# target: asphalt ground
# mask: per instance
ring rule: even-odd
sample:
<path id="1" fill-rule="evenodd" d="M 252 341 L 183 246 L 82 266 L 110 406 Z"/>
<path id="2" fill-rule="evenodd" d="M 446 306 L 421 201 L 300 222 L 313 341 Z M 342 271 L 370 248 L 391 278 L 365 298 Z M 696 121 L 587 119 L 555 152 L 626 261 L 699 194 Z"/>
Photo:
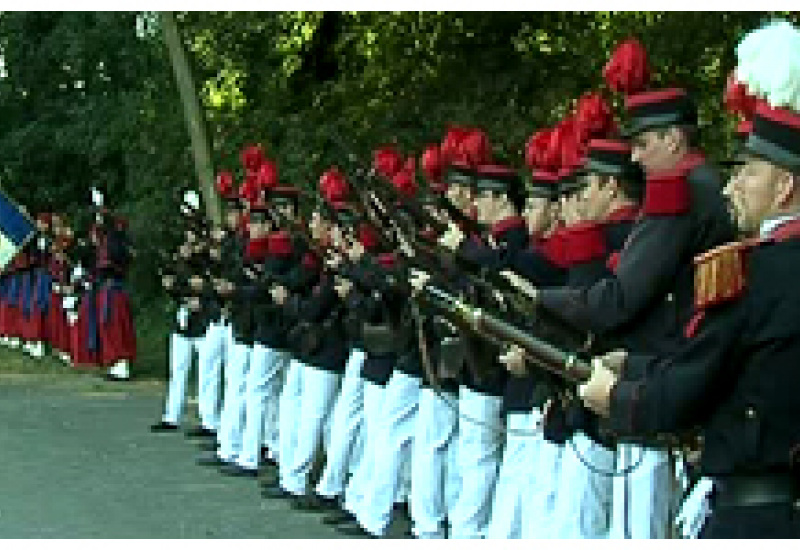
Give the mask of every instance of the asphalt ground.
<path id="1" fill-rule="evenodd" d="M 163 405 L 164 384 L 156 382 L 111 383 L 98 380 L 95 376 L 71 374 L 64 376 L 45 376 L 0 374 L 0 538 L 345 538 L 333 528 L 320 522 L 322 514 L 294 511 L 285 500 L 264 500 L 254 479 L 225 477 L 214 469 L 194 463 L 199 453 L 196 443 L 179 432 L 153 434 L 147 428 L 158 419 Z"/>

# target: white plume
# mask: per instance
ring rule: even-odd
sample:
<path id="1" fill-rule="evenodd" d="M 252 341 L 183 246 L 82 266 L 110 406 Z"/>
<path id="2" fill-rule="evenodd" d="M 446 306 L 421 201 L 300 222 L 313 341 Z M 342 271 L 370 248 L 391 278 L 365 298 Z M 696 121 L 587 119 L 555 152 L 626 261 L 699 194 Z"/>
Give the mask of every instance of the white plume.
<path id="1" fill-rule="evenodd" d="M 200 210 L 200 197 L 197 191 L 193 190 L 188 190 L 184 193 L 183 202 L 188 205 L 195 210 Z"/>
<path id="2" fill-rule="evenodd" d="M 737 47 L 738 65 L 736 69 L 737 80 L 745 84 L 753 95 L 765 100 L 773 107 L 787 108 L 800 112 L 800 30 L 785 21 L 772 23 L 745 36 Z"/>
<path id="3" fill-rule="evenodd" d="M 92 199 L 92 203 L 97 207 L 102 207 L 104 203 L 104 197 L 101 191 L 99 191 L 96 187 L 92 187 L 91 190 Z"/>

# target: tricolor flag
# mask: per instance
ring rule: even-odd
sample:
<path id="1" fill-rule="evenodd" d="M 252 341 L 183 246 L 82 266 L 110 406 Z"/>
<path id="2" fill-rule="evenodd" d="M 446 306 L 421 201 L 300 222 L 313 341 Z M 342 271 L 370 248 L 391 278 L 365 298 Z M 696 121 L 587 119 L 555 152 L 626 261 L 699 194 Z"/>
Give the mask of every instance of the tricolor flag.
<path id="1" fill-rule="evenodd" d="M 30 217 L 26 214 L 0 190 L 0 270 L 4 269 L 17 253 L 35 234 L 36 228 Z"/>

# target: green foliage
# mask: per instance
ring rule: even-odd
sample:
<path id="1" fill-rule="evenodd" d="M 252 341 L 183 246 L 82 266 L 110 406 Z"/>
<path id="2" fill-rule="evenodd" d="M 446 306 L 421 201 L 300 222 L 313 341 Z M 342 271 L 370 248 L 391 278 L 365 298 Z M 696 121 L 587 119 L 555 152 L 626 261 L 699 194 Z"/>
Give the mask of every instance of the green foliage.
<path id="1" fill-rule="evenodd" d="M 635 34 L 648 49 L 658 84 L 678 84 L 692 90 L 700 101 L 704 147 L 715 158 L 728 154 L 732 125 L 721 109 L 721 92 L 735 59 L 734 46 L 742 35 L 777 14 L 798 21 L 797 13 L 567 12 L 522 13 L 494 12 L 190 12 L 176 14 L 204 107 L 216 169 L 231 168 L 242 178 L 238 153 L 246 143 L 261 142 L 278 162 L 282 181 L 314 187 L 322 171 L 351 151 L 365 157 L 378 145 L 393 141 L 409 153 L 419 153 L 426 143 L 439 141 L 448 123 L 479 125 L 489 132 L 497 157 L 521 167 L 525 140 L 537 129 L 555 123 L 585 90 L 602 88 L 601 69 L 617 41 Z M 1 12 L 0 21 L 0 186 L 33 211 L 52 207 L 78 214 L 87 204 L 90 185 L 106 188 L 112 204 L 128 215 L 138 257 L 131 278 L 137 310 L 156 326 L 160 299 L 153 267 L 155 248 L 160 245 L 173 208 L 173 191 L 194 179 L 188 134 L 156 13 L 145 12 Z M 164 344 L 153 344 L 152 357 L 156 357 Z"/>

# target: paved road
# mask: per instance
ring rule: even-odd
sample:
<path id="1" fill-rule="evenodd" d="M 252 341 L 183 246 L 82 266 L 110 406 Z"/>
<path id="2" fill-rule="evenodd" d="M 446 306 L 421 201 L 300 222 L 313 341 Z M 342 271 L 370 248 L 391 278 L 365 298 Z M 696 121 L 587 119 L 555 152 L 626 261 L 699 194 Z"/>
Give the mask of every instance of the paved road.
<path id="1" fill-rule="evenodd" d="M 319 515 L 292 511 L 287 502 L 263 500 L 254 481 L 224 477 L 215 471 L 195 464 L 196 446 L 179 433 L 151 434 L 147 428 L 159 415 L 163 393 L 162 385 L 142 383 L 127 385 L 103 383 L 89 377 L 68 375 L 65 380 L 36 380 L 0 376 L 0 538 L 341 538 L 335 530 L 321 523 Z"/>

